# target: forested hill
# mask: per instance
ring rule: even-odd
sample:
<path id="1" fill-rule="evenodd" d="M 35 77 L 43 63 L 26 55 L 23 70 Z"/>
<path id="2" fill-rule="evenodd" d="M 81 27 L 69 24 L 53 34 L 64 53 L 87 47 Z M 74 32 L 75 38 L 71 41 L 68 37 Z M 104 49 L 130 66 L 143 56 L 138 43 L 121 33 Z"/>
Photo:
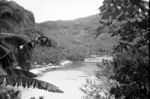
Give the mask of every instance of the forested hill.
<path id="1" fill-rule="evenodd" d="M 116 44 L 116 43 L 118 39 L 117 38 L 113 38 L 105 31 L 101 31 L 101 36 L 100 34 L 97 38 L 96 36 L 97 32 L 97 28 L 100 26 L 102 27 L 104 26 L 98 22 L 102 19 L 101 18 L 98 14 L 87 17 L 81 18 L 74 20 L 66 21 L 68 20 L 62 21 L 63 20 L 53 21 L 49 21 L 41 23 L 35 23 L 35 21 L 33 13 L 27 10 L 16 3 L 12 1 L 0 0 L 0 8 L 1 6 L 0 15 L 0 32 L 9 33 L 20 34 L 24 36 L 30 40 L 33 39 L 39 35 L 44 35 L 55 40 L 58 44 L 57 48 L 47 48 L 39 46 L 33 50 L 32 60 L 33 62 L 37 61 L 40 63 L 44 62 L 48 63 L 51 62 L 56 62 L 62 59 L 80 60 L 90 56 L 92 54 L 104 54 L 110 53 L 114 44 Z"/>
<path id="2" fill-rule="evenodd" d="M 112 48 L 112 47 L 115 43 L 116 45 L 117 39 L 115 38 L 110 37 L 110 35 L 104 31 L 103 30 L 100 36 L 96 38 L 97 31 L 98 27 L 103 26 L 103 25 L 98 22 L 102 19 L 101 18 L 98 14 L 94 15 L 77 19 L 73 20 L 67 20 L 49 21 L 37 24 L 37 29 L 38 27 L 39 31 L 43 32 L 46 36 L 54 38 L 58 43 L 59 45 L 64 47 L 68 49 L 83 49 L 87 51 L 89 53 L 95 54 L 97 52 L 107 51 L 110 52 Z"/>
<path id="3" fill-rule="evenodd" d="M 65 21 L 66 20 L 62 21 L 64 20 L 53 21 L 49 21 L 41 23 L 40 24 L 41 26 L 46 27 L 50 30 L 56 30 L 57 33 L 61 32 L 61 33 L 65 32 L 66 33 L 74 34 L 76 35 L 80 34 L 84 35 L 83 34 L 87 35 L 87 33 L 91 34 L 95 32 L 95 30 L 98 28 L 99 24 L 99 20 L 98 22 L 99 18 L 99 15 L 92 15 L 92 16 L 81 18 L 75 20 Z"/>

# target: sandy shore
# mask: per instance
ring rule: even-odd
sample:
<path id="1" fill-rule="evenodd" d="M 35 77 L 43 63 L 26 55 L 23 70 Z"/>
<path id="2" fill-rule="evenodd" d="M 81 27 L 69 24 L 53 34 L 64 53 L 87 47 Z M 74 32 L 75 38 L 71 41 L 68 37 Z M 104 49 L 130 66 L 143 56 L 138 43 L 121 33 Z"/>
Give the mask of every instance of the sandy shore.
<path id="1" fill-rule="evenodd" d="M 37 77 L 37 79 L 45 81 L 53 84 L 60 88 L 60 89 L 64 91 L 65 92 L 61 94 L 55 93 L 51 93 L 44 90 L 34 89 L 31 88 L 27 89 L 21 89 L 23 93 L 22 94 L 22 99 L 29 99 L 34 96 L 37 99 L 41 96 L 44 96 L 44 99 L 84 99 L 81 97 L 85 94 L 80 90 L 80 88 L 84 83 L 85 85 L 86 78 L 91 78 L 95 76 L 90 72 L 93 72 L 95 67 L 96 70 L 96 65 L 92 65 L 88 63 L 87 62 L 86 66 L 81 66 L 77 69 L 74 68 L 70 69 L 60 69 L 64 67 L 60 66 L 55 66 L 47 67 L 36 69 L 31 70 L 31 72 L 38 74 L 40 74 L 41 75 Z M 85 71 L 87 71 L 92 74 L 88 75 Z M 102 57 L 100 61 L 103 59 Z M 67 65 L 70 66 L 72 65 Z M 96 64 L 95 62 L 94 64 Z M 65 66 L 64 64 L 63 66 Z"/>
<path id="2" fill-rule="evenodd" d="M 22 98 L 25 99 L 30 99 L 30 97 L 37 97 L 44 96 L 44 99 L 82 99 L 80 98 L 84 95 L 83 94 L 80 90 L 80 86 L 81 87 L 84 82 L 85 84 L 85 76 L 86 76 L 83 72 L 79 71 L 75 71 L 71 70 L 73 71 L 57 71 L 49 72 L 40 77 L 36 78 L 53 84 L 54 84 L 60 88 L 60 89 L 64 91 L 64 93 L 62 94 L 54 93 L 50 93 L 46 91 L 42 90 L 34 89 L 22 89 L 23 93 L 22 94 Z"/>

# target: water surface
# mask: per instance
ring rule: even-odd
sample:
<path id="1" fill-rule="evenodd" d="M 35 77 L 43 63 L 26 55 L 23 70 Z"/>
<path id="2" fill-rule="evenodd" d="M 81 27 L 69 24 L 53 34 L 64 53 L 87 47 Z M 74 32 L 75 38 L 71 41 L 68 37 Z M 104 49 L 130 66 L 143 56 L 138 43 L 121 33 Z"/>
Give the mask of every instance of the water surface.
<path id="1" fill-rule="evenodd" d="M 99 62 L 89 62 L 86 61 L 82 62 L 73 62 L 70 64 L 64 66 L 64 67 L 57 69 L 46 72 L 41 76 L 37 77 L 37 79 L 45 81 L 53 84 L 57 86 L 62 90 L 65 92 L 63 94 L 57 93 L 51 93 L 43 90 L 33 89 L 22 89 L 23 93 L 22 94 L 22 99 L 30 99 L 30 97 L 37 97 L 44 96 L 44 99 L 82 99 L 82 97 L 84 94 L 80 89 L 80 88 L 85 82 L 86 78 L 93 78 L 94 76 L 94 72 L 98 70 L 98 67 L 95 65 Z M 102 59 L 98 61 L 101 62 L 102 60 Z"/>

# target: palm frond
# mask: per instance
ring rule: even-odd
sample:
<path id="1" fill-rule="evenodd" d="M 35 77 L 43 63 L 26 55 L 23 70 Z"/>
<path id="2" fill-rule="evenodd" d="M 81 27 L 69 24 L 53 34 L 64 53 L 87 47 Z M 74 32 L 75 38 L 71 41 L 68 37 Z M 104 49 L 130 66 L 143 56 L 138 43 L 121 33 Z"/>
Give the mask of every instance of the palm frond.
<path id="1" fill-rule="evenodd" d="M 9 54 L 7 50 L 1 47 L 0 50 L 2 50 L 6 52 L 8 53 L 4 53 L 0 53 L 3 54 L 8 57 L 5 57 L 5 59 L 3 59 L 4 61 L 8 60 L 10 56 L 13 56 L 15 61 L 16 60 L 19 64 L 19 66 L 23 69 L 29 70 L 30 66 L 30 62 L 29 64 L 31 57 L 32 49 L 34 48 L 37 43 L 38 43 L 43 46 L 52 47 L 56 47 L 57 45 L 57 44 L 53 39 L 49 39 L 49 38 L 43 36 L 39 36 L 39 37 L 33 40 L 29 41 L 26 39 L 24 38 L 26 37 L 21 34 L 5 33 L 0 33 L 0 45 L 4 46 L 10 51 L 12 52 L 10 53 Z M 10 64 L 6 64 L 5 66 L 4 64 L 4 67 L 9 65 Z M 12 54 L 14 55 L 9 55 Z M 7 63 L 9 62 L 4 62 Z M 0 56 L 1 57 L 3 55 Z"/>
<path id="2" fill-rule="evenodd" d="M 31 72 L 20 69 L 8 68 L 4 69 L 4 71 L 5 71 L 7 75 L 13 75 L 20 76 L 33 77 L 37 77 L 37 75 Z"/>
<path id="3" fill-rule="evenodd" d="M 24 69 L 28 70 L 30 67 L 29 60 L 30 62 L 31 54 L 31 50 L 27 47 L 26 47 L 22 49 L 20 49 L 20 46 L 24 45 L 28 43 L 28 42 L 27 38 L 26 40 L 24 36 L 20 34 L 6 33 L 0 33 L 0 45 L 5 46 L 9 51 L 10 49 L 11 53 L 5 53 L 5 56 L 8 56 L 4 58 L 2 62 L 7 63 L 9 63 L 4 61 L 8 61 L 9 57 L 12 56 L 13 56 L 13 59 L 17 62 L 18 62 L 20 67 L 23 69 Z M 6 49 L 5 49 L 1 47 L 1 50 L 5 51 L 6 52 L 7 52 Z M 9 64 L 5 64 L 7 65 L 3 65 L 4 67 L 9 66 Z"/>
<path id="4" fill-rule="evenodd" d="M 18 36 L 16 35 L 21 36 L 23 35 L 11 33 L 7 33 L 1 32 L 0 35 L 1 38 L 11 36 L 9 37 L 14 36 Z"/>
<path id="5" fill-rule="evenodd" d="M 14 41 L 15 45 L 16 44 L 19 42 L 20 42 L 19 46 L 24 45 L 22 46 L 27 46 L 31 44 L 32 43 L 36 43 L 36 42 L 43 46 L 52 47 L 56 47 L 57 45 L 57 43 L 52 39 L 45 36 L 40 36 L 36 38 L 33 40 L 29 41 L 25 35 L 21 34 L 6 33 L 0 33 L 0 40 L 2 40 L 2 39 L 6 41 L 6 42 L 13 41 Z"/>
<path id="6" fill-rule="evenodd" d="M 15 62 L 15 57 L 14 56 L 9 49 L 1 44 L 0 45 L 0 64 L 1 64 L 3 68 L 7 68 Z"/>
<path id="7" fill-rule="evenodd" d="M 11 52 L 8 48 L 0 44 L 0 59 L 2 59 L 3 58 Z"/>
<path id="8" fill-rule="evenodd" d="M 5 33 L 0 33 L 0 40 L 2 40 L 6 42 L 6 43 L 10 43 L 14 45 L 19 46 L 24 44 L 28 42 L 29 41 L 25 35 L 21 34 Z"/>
<path id="9" fill-rule="evenodd" d="M 10 85 L 14 87 L 16 86 L 18 86 L 16 87 L 21 86 L 25 88 L 27 87 L 27 88 L 31 87 L 35 88 L 42 89 L 46 90 L 50 92 L 63 93 L 63 91 L 59 89 L 59 88 L 52 84 L 42 81 L 29 77 L 21 76 L 17 76 L 11 75 L 13 76 L 7 75 L 9 76 L 5 75 L 0 75 L 0 83 L 6 83 L 6 85 Z"/>
<path id="10" fill-rule="evenodd" d="M 0 84 L 3 83 L 7 84 L 5 85 L 19 86 L 28 87 L 28 88 L 30 87 L 47 90 L 47 91 L 51 92 L 64 93 L 59 88 L 52 84 L 42 81 L 32 78 L 30 77 L 36 77 L 36 75 L 30 72 L 26 71 L 23 71 L 27 69 L 23 69 L 29 65 L 30 57 L 31 53 L 30 52 L 30 47 L 32 47 L 32 40 L 30 43 L 24 36 L 23 38 L 23 34 L 19 35 L 21 34 L 4 33 L 0 33 Z M 19 7 L 19 5 L 18 5 L 12 1 L 7 1 L 3 0 L 2 3 L 0 0 L 0 26 L 4 27 L 7 31 L 11 31 L 14 30 L 10 28 L 13 28 L 13 24 L 20 24 L 24 19 L 24 12 L 23 14 L 22 10 L 19 10 L 15 7 Z M 47 46 L 51 46 L 53 45 L 47 38 L 46 41 L 42 38 L 40 38 L 39 41 L 42 44 Z M 12 66 L 13 61 L 17 61 L 22 68 L 23 70 L 15 69 L 14 68 L 8 66 Z M 20 48 L 23 46 L 23 49 Z M 33 40 L 33 44 L 35 40 Z M 12 22 L 9 21 L 11 20 Z M 5 26 L 4 24 L 5 22 Z"/>

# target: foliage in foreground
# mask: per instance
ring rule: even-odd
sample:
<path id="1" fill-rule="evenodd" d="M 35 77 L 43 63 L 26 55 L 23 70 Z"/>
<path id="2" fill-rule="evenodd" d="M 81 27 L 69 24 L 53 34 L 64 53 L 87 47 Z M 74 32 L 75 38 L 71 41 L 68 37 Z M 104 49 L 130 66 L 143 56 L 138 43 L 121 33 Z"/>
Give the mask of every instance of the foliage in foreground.
<path id="1" fill-rule="evenodd" d="M 117 31 L 113 31 L 112 36 L 120 35 L 120 40 L 119 44 L 115 47 L 114 52 L 114 61 L 112 66 L 114 67 L 114 74 L 111 78 L 115 80 L 120 84 L 111 88 L 110 93 L 114 95 L 116 99 L 148 99 L 149 97 L 149 74 L 148 76 L 149 68 L 149 2 L 144 0 L 105 0 L 103 6 L 100 7 L 102 17 L 105 22 L 107 22 L 107 26 L 112 25 L 117 21 L 118 22 L 124 22 L 124 24 L 120 25 L 120 27 Z M 112 20 L 117 20 L 115 21 Z"/>
<path id="2" fill-rule="evenodd" d="M 22 99 L 20 98 L 21 96 L 21 92 L 19 90 L 7 89 L 1 92 L 0 90 L 0 99 Z"/>
<path id="3" fill-rule="evenodd" d="M 18 6 L 15 2 L 3 0 L 4 1 L 0 1 L 0 84 L 10 85 L 14 87 L 14 86 L 31 87 L 35 88 L 44 89 L 50 92 L 55 92 L 62 93 L 62 92 L 59 88 L 52 84 L 32 78 L 36 76 L 35 74 L 29 72 L 30 68 L 30 58 L 32 49 L 34 48 L 36 44 L 40 44 L 40 45 L 49 47 L 53 46 L 53 43 L 46 37 L 45 37 L 38 35 L 38 37 L 30 41 L 26 40 L 26 34 L 22 34 L 22 32 L 19 34 L 18 34 L 14 31 L 14 27 L 19 26 L 17 25 L 21 26 L 21 23 L 27 21 L 25 17 L 27 17 L 27 19 L 33 18 L 34 17 L 26 16 L 25 15 L 23 11 L 25 10 L 19 6 L 21 8 L 20 9 L 15 7 Z M 16 67 L 21 67 L 21 69 L 17 69 Z M 24 24 L 27 26 L 27 23 Z M 25 12 L 27 12 L 26 9 Z"/>
<path id="4" fill-rule="evenodd" d="M 82 90 L 85 94 L 85 97 L 87 97 L 83 99 L 114 99 L 114 96 L 109 93 L 109 92 L 111 88 L 112 87 L 118 84 L 117 83 L 116 81 L 110 79 L 110 78 L 113 74 L 113 70 L 112 63 L 113 65 L 112 61 L 104 60 L 103 59 L 102 63 L 98 63 L 97 65 L 98 69 L 95 73 L 96 79 L 89 79 L 89 78 L 87 79 L 85 84 L 81 87 L 81 92 Z"/>
<path id="5" fill-rule="evenodd" d="M 110 75 L 107 73 L 107 68 L 103 70 L 105 70 L 105 72 L 100 71 L 97 75 L 99 81 L 102 81 L 101 77 L 104 77 L 100 74 L 105 74 L 106 72 L 105 78 L 108 74 L 108 79 L 117 82 L 110 86 L 109 95 L 114 95 L 114 99 L 148 99 L 149 97 L 149 74 L 148 76 L 149 70 L 149 2 L 148 2 L 144 0 L 104 0 L 104 4 L 100 7 L 102 19 L 100 23 L 105 25 L 103 26 L 105 27 L 109 27 L 113 30 L 112 31 L 108 31 L 113 35 L 111 36 L 119 36 L 120 38 L 119 43 L 118 45 L 114 47 L 114 60 L 112 64 L 110 65 L 112 69 L 109 69 Z M 101 89 L 102 86 L 95 86 L 91 88 Z M 118 28 L 116 25 L 116 23 L 121 25 Z M 103 64 L 102 68 L 106 66 L 109 66 Z M 97 95 L 99 95 L 100 90 L 99 90 Z M 97 91 L 93 90 L 92 93 Z M 108 85 L 107 82 L 106 85 Z M 109 99 L 111 98 L 106 98 Z"/>
<path id="6" fill-rule="evenodd" d="M 18 63 L 18 61 L 16 59 L 15 52 L 16 54 L 15 50 L 18 49 L 20 51 L 25 51 L 23 50 L 27 51 L 26 50 L 30 51 L 30 48 L 31 50 L 33 46 L 30 45 L 33 44 L 34 46 L 34 43 L 39 42 L 43 44 L 47 42 L 48 41 L 44 42 L 43 43 L 43 38 L 42 40 L 41 37 L 38 38 L 37 39 L 25 44 L 26 45 L 23 45 L 19 46 L 14 49 L 14 52 L 9 49 L 9 47 L 5 46 L 4 45 L 3 40 L 5 39 L 0 39 L 1 44 L 0 47 L 1 52 L 0 61 L 0 83 L 5 83 L 7 85 L 18 86 L 28 87 L 28 88 L 32 86 L 34 87 L 32 88 L 36 88 L 43 89 L 47 90 L 51 92 L 58 92 L 62 93 L 62 91 L 58 89 L 55 85 L 42 81 L 33 78 L 31 77 L 35 77 L 36 76 L 32 73 L 31 73 L 27 70 L 21 67 L 21 69 L 15 69 L 15 66 L 13 66 L 13 62 Z M 18 37 L 14 35 L 12 37 L 11 33 L 7 38 L 6 42 L 10 40 L 14 37 L 18 38 L 22 38 L 20 37 Z M 10 43 L 11 46 L 15 45 L 14 43 L 12 44 Z M 15 64 L 18 66 L 20 65 Z M 46 37 L 45 39 L 47 40 Z M 20 56 L 23 57 L 25 56 Z M 28 60 L 23 60 L 26 61 Z M 17 54 L 19 54 L 18 52 Z"/>
<path id="7" fill-rule="evenodd" d="M 21 91 L 9 88 L 4 89 L 6 88 L 2 88 L 5 90 L 1 91 L 0 92 L 0 99 L 22 99 L 21 96 Z M 44 97 L 42 96 L 38 98 L 32 97 L 29 99 L 44 99 Z"/>

